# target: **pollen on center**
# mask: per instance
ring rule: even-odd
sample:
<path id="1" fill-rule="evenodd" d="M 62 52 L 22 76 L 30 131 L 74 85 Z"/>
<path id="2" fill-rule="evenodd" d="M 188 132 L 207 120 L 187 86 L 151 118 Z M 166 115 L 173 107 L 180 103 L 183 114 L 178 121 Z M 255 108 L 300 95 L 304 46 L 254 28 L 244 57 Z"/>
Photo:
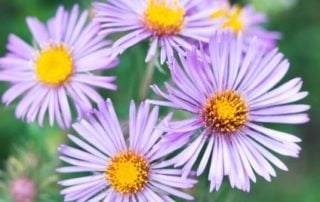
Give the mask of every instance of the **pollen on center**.
<path id="1" fill-rule="evenodd" d="M 168 0 L 149 0 L 147 8 L 144 14 L 143 22 L 146 28 L 158 36 L 171 35 L 179 33 L 183 27 L 184 20 L 185 16 L 185 11 L 184 7 L 180 5 L 179 0 L 171 0 L 169 4 Z"/>
<path id="2" fill-rule="evenodd" d="M 117 191 L 124 194 L 134 194 L 142 190 L 148 181 L 149 171 L 149 165 L 143 156 L 131 151 L 125 151 L 127 152 L 120 153 L 112 158 L 105 172 L 106 176 L 110 183 L 112 188 Z"/>
<path id="3" fill-rule="evenodd" d="M 221 134 L 230 134 L 235 132 L 242 128 L 248 120 L 248 106 L 244 99 L 235 91 L 228 90 L 224 92 L 219 92 L 215 94 L 208 98 L 205 104 L 201 113 L 205 126 L 212 130 Z"/>
<path id="4" fill-rule="evenodd" d="M 73 63 L 72 56 L 64 45 L 57 45 L 55 46 L 51 45 L 48 49 L 41 51 L 35 63 L 35 69 L 36 75 L 38 80 L 48 85 L 54 86 L 58 86 L 68 81 L 69 78 L 73 72 Z"/>

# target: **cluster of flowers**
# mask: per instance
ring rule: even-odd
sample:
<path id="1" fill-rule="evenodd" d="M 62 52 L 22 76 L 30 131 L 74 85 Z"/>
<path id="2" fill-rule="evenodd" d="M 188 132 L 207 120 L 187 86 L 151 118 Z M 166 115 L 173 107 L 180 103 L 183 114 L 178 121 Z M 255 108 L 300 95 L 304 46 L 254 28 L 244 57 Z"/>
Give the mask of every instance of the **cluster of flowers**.
<path id="1" fill-rule="evenodd" d="M 301 141 L 297 136 L 264 127 L 261 123 L 301 124 L 310 120 L 305 112 L 310 108 L 306 104 L 293 104 L 307 96 L 308 92 L 301 92 L 302 82 L 298 77 L 276 87 L 289 69 L 289 63 L 276 48 L 276 41 L 282 37 L 279 33 L 266 31 L 261 25 L 267 20 L 264 15 L 256 12 L 249 6 L 243 7 L 232 5 L 226 1 L 191 0 L 109 0 L 104 3 L 94 3 L 94 18 L 88 23 L 88 11 L 81 12 L 76 4 L 69 13 L 62 6 L 58 9 L 56 15 L 45 24 L 32 17 L 27 17 L 27 23 L 34 39 L 34 46 L 29 45 L 15 35 L 9 35 L 8 54 L 0 59 L 0 80 L 8 82 L 12 85 L 4 94 L 2 98 L 3 103 L 8 105 L 21 96 L 15 111 L 17 118 L 24 119 L 29 123 L 37 121 L 39 125 L 43 125 L 46 115 L 51 126 L 56 122 L 62 129 L 73 128 L 80 136 L 69 135 L 69 139 L 78 147 L 60 145 L 61 160 L 70 165 L 57 170 L 62 173 L 86 173 L 87 176 L 63 180 L 58 183 L 65 187 L 61 192 L 66 201 L 173 201 L 172 196 L 192 200 L 192 196 L 184 191 L 197 183 L 195 177 L 201 175 L 207 167 L 209 171 L 210 191 L 219 189 L 226 175 L 229 179 L 231 187 L 249 191 L 251 181 L 255 182 L 257 174 L 270 181 L 272 176 L 277 176 L 273 166 L 287 171 L 287 167 L 273 153 L 278 153 L 285 156 L 298 157 L 300 149 L 297 143 Z M 105 100 L 96 90 L 97 87 L 116 91 L 115 77 L 98 75 L 102 71 L 117 67 L 118 61 L 117 56 L 134 45 L 145 40 L 150 40 L 150 46 L 144 61 L 148 62 L 158 55 L 161 64 L 167 62 L 171 74 L 172 82 L 165 84 L 165 93 L 156 84 L 150 87 L 163 100 L 146 100 L 137 107 L 133 101 L 130 105 L 128 132 L 123 131 L 110 99 Z M 192 118 L 184 120 L 171 120 L 172 113 L 159 120 L 158 116 L 159 106 L 165 106 L 190 112 Z M 126 33 L 114 42 L 105 38 L 114 33 Z M 77 122 L 73 124 L 73 117 L 77 117 Z M 157 105 L 151 109 L 151 105 Z"/>

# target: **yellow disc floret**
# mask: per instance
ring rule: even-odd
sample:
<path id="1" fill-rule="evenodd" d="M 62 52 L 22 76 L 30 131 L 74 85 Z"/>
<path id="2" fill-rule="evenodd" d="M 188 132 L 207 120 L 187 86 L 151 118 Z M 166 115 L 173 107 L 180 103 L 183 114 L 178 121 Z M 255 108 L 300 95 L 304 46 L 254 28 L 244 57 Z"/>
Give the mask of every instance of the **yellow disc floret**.
<path id="1" fill-rule="evenodd" d="M 168 0 L 149 0 L 147 8 L 144 15 L 144 24 L 147 29 L 151 31 L 156 35 L 161 36 L 167 35 L 171 35 L 179 33 L 183 27 L 184 20 L 185 16 L 185 11 L 183 7 L 179 4 L 179 0 L 174 0 L 169 5 Z"/>
<path id="2" fill-rule="evenodd" d="M 222 28 L 230 28 L 236 33 L 237 33 L 244 29 L 245 25 L 245 24 L 241 18 L 242 11 L 241 7 L 236 5 L 236 6 L 233 7 L 233 9 L 229 9 L 229 10 L 224 8 L 217 11 L 212 14 L 211 17 L 213 19 L 221 18 L 225 18 L 225 20 L 223 24 L 222 23 Z"/>
<path id="3" fill-rule="evenodd" d="M 38 80 L 46 84 L 54 86 L 58 86 L 68 81 L 69 78 L 73 72 L 73 63 L 72 56 L 64 45 L 51 46 L 45 50 L 42 50 L 39 55 L 35 63 L 35 69 L 36 75 Z"/>
<path id="4" fill-rule="evenodd" d="M 148 181 L 149 169 L 149 165 L 143 156 L 131 151 L 128 151 L 121 153 L 112 158 L 105 172 L 106 176 L 110 183 L 112 188 L 117 191 L 124 194 L 134 194 L 142 190 Z"/>
<path id="5" fill-rule="evenodd" d="M 212 130 L 222 134 L 230 134 L 235 132 L 242 128 L 248 120 L 248 107 L 246 103 L 242 97 L 235 91 L 228 90 L 224 92 L 219 92 L 208 98 L 204 107 L 202 111 L 202 117 L 204 122 L 206 126 Z"/>

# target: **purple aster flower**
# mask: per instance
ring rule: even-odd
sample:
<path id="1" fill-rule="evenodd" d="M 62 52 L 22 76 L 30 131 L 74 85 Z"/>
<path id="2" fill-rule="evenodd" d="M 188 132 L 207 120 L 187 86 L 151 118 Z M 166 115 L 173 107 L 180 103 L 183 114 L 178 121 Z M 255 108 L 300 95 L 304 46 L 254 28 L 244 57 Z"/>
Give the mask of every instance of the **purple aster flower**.
<path id="1" fill-rule="evenodd" d="M 279 32 L 267 31 L 263 26 L 267 21 L 267 16 L 254 10 L 254 8 L 250 5 L 242 7 L 238 5 L 232 5 L 226 0 L 222 0 L 220 1 L 209 1 L 201 6 L 211 7 L 213 11 L 210 17 L 213 21 L 217 29 L 229 29 L 236 33 L 242 32 L 245 43 L 249 44 L 254 37 L 258 38 L 257 42 L 263 47 L 270 50 L 276 47 L 277 40 L 281 39 L 281 35 Z"/>
<path id="2" fill-rule="evenodd" d="M 121 53 L 130 47 L 146 39 L 151 39 L 150 46 L 146 58 L 146 62 L 150 61 L 155 55 L 159 46 L 161 47 L 160 56 L 161 65 L 167 59 L 171 59 L 175 52 L 182 54 L 187 50 L 192 49 L 192 41 L 197 41 L 208 42 L 211 31 L 209 27 L 211 26 L 212 22 L 209 17 L 212 12 L 211 8 L 195 12 L 195 7 L 203 0 L 138 0 L 134 1 L 122 0 L 110 0 L 105 3 L 95 3 L 94 6 L 97 11 L 96 20 L 102 23 L 102 32 L 107 34 L 123 32 L 130 32 L 119 39 L 114 43 L 113 48 L 118 49 L 117 53 Z"/>
<path id="3" fill-rule="evenodd" d="M 96 23 L 86 24 L 88 17 L 88 12 L 79 13 L 79 8 L 76 4 L 70 13 L 66 12 L 62 6 L 58 9 L 55 17 L 49 20 L 47 24 L 41 23 L 37 18 L 31 17 L 27 17 L 27 23 L 34 38 L 35 47 L 30 46 L 21 39 L 13 34 L 9 36 L 9 42 L 7 46 L 9 53 L 0 59 L 0 80 L 9 82 L 13 85 L 4 94 L 2 98 L 3 103 L 8 105 L 19 97 L 23 97 L 16 108 L 16 116 L 29 122 L 34 122 L 37 118 L 39 125 L 43 125 L 45 115 L 48 111 L 50 125 L 52 126 L 56 120 L 61 128 L 66 128 L 70 127 L 72 120 L 72 116 L 71 109 L 75 106 L 80 116 L 82 111 L 91 109 L 91 101 L 100 102 L 104 99 L 95 90 L 96 87 L 115 90 L 116 86 L 112 83 L 116 77 L 94 75 L 93 71 L 108 69 L 115 67 L 118 61 L 111 57 L 110 41 L 104 40 L 104 36 L 98 34 L 100 26 Z"/>
<path id="4" fill-rule="evenodd" d="M 164 150 L 157 145 L 163 134 L 162 128 L 170 120 L 171 115 L 166 116 L 158 125 L 157 123 L 159 107 L 154 107 L 150 113 L 150 104 L 142 103 L 137 111 L 133 101 L 130 106 L 130 110 L 129 127 L 127 132 L 128 136 L 124 136 L 117 118 L 111 101 L 107 99 L 107 103 L 103 103 L 99 104 L 99 110 L 89 115 L 88 120 L 83 120 L 73 125 L 73 128 L 80 134 L 81 138 L 69 134 L 70 140 L 76 144 L 78 148 L 62 145 L 59 149 L 62 155 L 60 159 L 71 165 L 58 169 L 58 172 L 67 173 L 71 173 L 86 172 L 88 176 L 81 177 L 60 181 L 59 184 L 66 187 L 61 193 L 65 196 L 65 201 L 154 201 L 173 201 L 169 195 L 171 195 L 189 200 L 194 199 L 190 195 L 181 191 L 180 189 L 191 188 L 198 181 L 188 178 L 181 178 L 182 170 L 170 168 L 167 164 L 161 162 L 162 159 L 171 152 L 169 148 Z"/>
<path id="5" fill-rule="evenodd" d="M 301 141 L 299 138 L 287 133 L 268 128 L 261 124 L 265 123 L 288 124 L 301 124 L 310 120 L 305 112 L 309 109 L 308 105 L 293 103 L 302 99 L 307 96 L 308 92 L 300 92 L 302 85 L 301 79 L 296 78 L 279 86 L 275 87 L 285 75 L 289 68 L 289 64 L 282 54 L 276 49 L 267 53 L 259 48 L 253 39 L 247 52 L 243 53 L 244 43 L 241 33 L 236 38 L 232 32 L 215 33 L 210 42 L 210 64 L 206 61 L 205 57 L 199 59 L 194 51 L 189 53 L 186 58 L 181 57 L 181 66 L 175 61 L 170 67 L 174 85 L 166 84 L 167 93 L 162 92 L 156 85 L 152 86 L 153 90 L 160 96 L 166 99 L 166 101 L 158 101 L 150 100 L 149 102 L 161 105 L 168 106 L 187 111 L 193 114 L 191 119 L 169 123 L 167 128 L 172 134 L 166 136 L 160 145 L 165 148 L 173 145 L 177 148 L 184 147 L 183 151 L 169 161 L 178 166 L 183 166 L 184 175 L 189 173 L 198 158 L 201 162 L 197 167 L 197 175 L 201 175 L 207 166 L 209 169 L 210 190 L 218 190 L 225 175 L 229 178 L 231 186 L 248 192 L 250 188 L 250 180 L 256 182 L 255 173 L 270 181 L 272 176 L 277 176 L 272 165 L 287 171 L 287 167 L 273 154 L 277 153 L 285 156 L 298 157 L 300 148 L 296 143 Z M 186 139 L 190 139 L 190 144 L 184 144 Z"/>

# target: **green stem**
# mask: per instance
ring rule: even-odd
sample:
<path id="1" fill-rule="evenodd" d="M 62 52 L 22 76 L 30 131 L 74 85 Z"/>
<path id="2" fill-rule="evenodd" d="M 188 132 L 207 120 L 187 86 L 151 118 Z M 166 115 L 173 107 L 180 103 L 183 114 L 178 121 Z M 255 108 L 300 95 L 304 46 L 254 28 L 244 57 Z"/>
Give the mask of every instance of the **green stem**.
<path id="1" fill-rule="evenodd" d="M 148 90 L 150 85 L 153 80 L 153 76 L 155 71 L 156 63 L 157 56 L 155 55 L 148 64 L 147 67 L 146 74 L 143 81 L 140 91 L 140 100 L 145 100 L 147 98 Z"/>

